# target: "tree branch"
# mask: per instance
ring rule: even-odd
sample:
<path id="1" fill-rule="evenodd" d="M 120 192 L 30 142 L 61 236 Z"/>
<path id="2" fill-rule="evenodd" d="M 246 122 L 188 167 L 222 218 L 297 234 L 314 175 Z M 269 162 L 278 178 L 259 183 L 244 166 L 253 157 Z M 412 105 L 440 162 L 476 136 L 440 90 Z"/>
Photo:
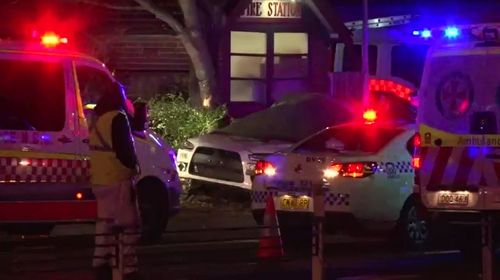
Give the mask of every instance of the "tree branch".
<path id="1" fill-rule="evenodd" d="M 140 5 L 143 10 L 146 10 L 151 13 L 157 18 L 163 21 L 169 25 L 175 32 L 181 35 L 181 34 L 185 33 L 185 29 L 182 24 L 169 13 L 160 9 L 160 8 L 154 5 L 151 1 L 147 0 L 133 0 Z"/>
<path id="2" fill-rule="evenodd" d="M 116 5 L 105 3 L 101 2 L 103 1 L 83 0 L 79 0 L 77 1 L 86 4 L 92 5 L 105 8 L 114 10 L 129 11 L 140 11 L 144 10 L 144 8 L 140 6 L 126 6 Z"/>

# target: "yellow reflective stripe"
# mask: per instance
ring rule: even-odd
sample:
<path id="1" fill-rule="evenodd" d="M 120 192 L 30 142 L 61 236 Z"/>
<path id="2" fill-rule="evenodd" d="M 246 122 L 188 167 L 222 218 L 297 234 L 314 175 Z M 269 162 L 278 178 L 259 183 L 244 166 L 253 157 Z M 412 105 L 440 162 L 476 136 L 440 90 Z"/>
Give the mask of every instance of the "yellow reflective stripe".
<path id="1" fill-rule="evenodd" d="M 4 150 L 0 150 L 0 157 L 8 157 L 29 158 L 41 158 L 62 159 L 75 160 L 82 159 L 82 157 L 76 154 L 72 154 L 52 153 L 45 152 L 27 151 L 20 151 Z"/>
<path id="2" fill-rule="evenodd" d="M 442 147 L 475 147 L 479 146 L 484 147 L 500 147 L 500 134 L 477 135 L 473 134 L 455 134 L 436 129 L 426 125 L 422 124 L 419 128 L 420 133 L 422 141 L 422 146 L 427 147 L 439 146 Z M 440 145 L 436 145 L 436 140 L 440 140 Z"/>

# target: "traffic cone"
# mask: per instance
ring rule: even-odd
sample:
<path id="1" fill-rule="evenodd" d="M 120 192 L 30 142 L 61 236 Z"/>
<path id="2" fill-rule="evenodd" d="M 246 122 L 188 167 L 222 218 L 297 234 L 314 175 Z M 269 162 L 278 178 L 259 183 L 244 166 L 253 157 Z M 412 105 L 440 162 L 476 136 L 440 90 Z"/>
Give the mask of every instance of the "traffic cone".
<path id="1" fill-rule="evenodd" d="M 263 218 L 263 226 L 266 227 L 262 229 L 261 238 L 259 244 L 259 249 L 257 253 L 258 258 L 268 259 L 271 258 L 278 258 L 284 256 L 284 252 L 282 244 L 277 215 L 272 195 L 267 201 L 265 211 Z"/>

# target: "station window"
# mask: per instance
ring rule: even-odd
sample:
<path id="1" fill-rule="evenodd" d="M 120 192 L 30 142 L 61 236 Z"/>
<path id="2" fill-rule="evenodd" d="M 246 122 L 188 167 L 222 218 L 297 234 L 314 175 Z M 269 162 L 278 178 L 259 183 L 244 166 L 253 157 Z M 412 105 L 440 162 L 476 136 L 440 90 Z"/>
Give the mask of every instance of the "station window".
<path id="1" fill-rule="evenodd" d="M 391 53 L 391 75 L 397 77 L 401 78 L 407 81 L 412 83 L 415 87 L 419 87 L 421 80 L 425 59 L 429 46 L 425 45 L 402 45 L 398 46 L 393 46 Z M 411 65 L 411 67 L 407 66 Z"/>
<path id="2" fill-rule="evenodd" d="M 52 62 L 26 61 L 0 59 L 0 102 L 0 129 L 16 130 L 61 131 L 65 125 L 65 87 L 63 67 L 62 63 Z"/>
<path id="3" fill-rule="evenodd" d="M 266 71 L 267 37 L 267 33 L 251 32 L 237 32 L 233 31 L 231 34 L 231 46 L 230 69 L 231 76 L 230 93 L 232 102 L 255 102 L 265 104 L 267 103 L 265 85 Z"/>
<path id="4" fill-rule="evenodd" d="M 306 90 L 307 86 L 306 81 L 309 69 L 309 57 L 308 34 L 297 32 L 283 32 L 269 33 L 232 31 L 231 36 L 231 55 L 230 59 L 231 97 L 231 102 L 254 102 L 265 104 L 281 99 L 285 95 Z M 270 66 L 268 61 L 273 61 Z M 272 47 L 271 51 L 267 46 Z"/>

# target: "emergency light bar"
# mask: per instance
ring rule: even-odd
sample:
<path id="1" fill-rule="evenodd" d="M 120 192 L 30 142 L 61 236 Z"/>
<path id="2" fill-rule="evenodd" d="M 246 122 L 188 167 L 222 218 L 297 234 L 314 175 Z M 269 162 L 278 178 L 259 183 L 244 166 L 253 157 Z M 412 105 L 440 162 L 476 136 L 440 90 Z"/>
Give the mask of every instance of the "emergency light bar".
<path id="1" fill-rule="evenodd" d="M 53 32 L 45 32 L 40 38 L 40 43 L 46 47 L 50 48 L 55 47 L 60 44 L 66 44 L 68 43 L 68 39 L 64 37 L 61 37 Z"/>
<path id="2" fill-rule="evenodd" d="M 439 39 L 454 40 L 458 40 L 459 38 L 470 39 L 471 37 L 476 40 L 495 41 L 499 39 L 498 32 L 499 34 L 500 24 L 496 23 L 489 24 L 478 24 L 458 26 L 448 26 L 435 28 L 431 29 L 413 30 L 412 33 L 413 36 L 419 36 L 424 39 L 428 39 L 432 37 Z M 440 36 L 436 35 L 440 34 Z"/>

